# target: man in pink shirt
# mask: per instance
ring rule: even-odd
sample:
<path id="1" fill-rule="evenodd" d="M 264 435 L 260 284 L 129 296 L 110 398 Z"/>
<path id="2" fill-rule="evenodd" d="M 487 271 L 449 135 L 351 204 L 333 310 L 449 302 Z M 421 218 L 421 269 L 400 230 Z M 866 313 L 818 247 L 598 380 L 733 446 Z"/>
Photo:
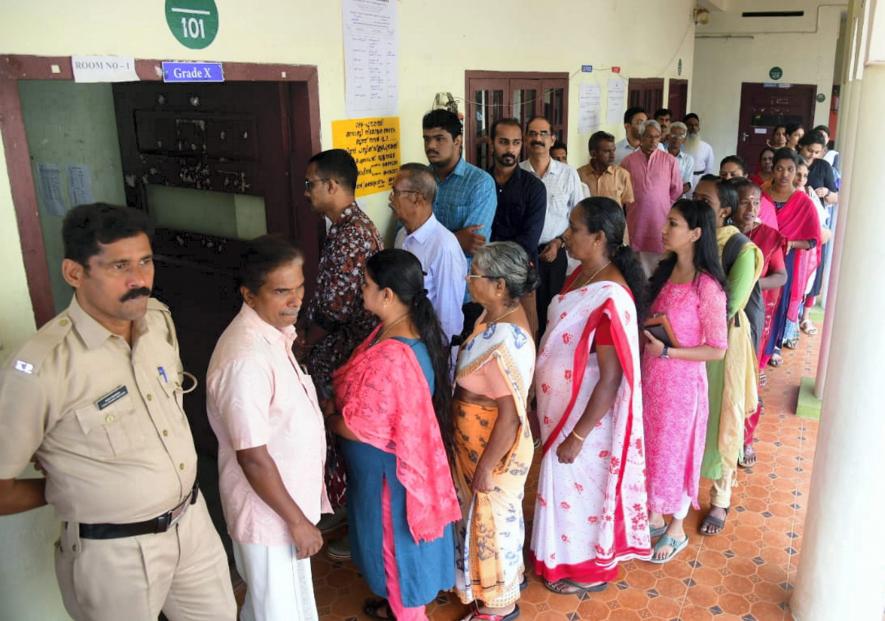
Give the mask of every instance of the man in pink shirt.
<path id="1" fill-rule="evenodd" d="M 682 195 L 683 187 L 678 161 L 669 153 L 659 148 L 662 133 L 659 122 L 647 119 L 640 127 L 640 148 L 623 159 L 621 166 L 631 174 L 635 199 L 632 205 L 627 206 L 627 220 L 630 244 L 638 252 L 645 272 L 650 276 L 663 255 L 662 229 L 671 205 Z"/>
<path id="2" fill-rule="evenodd" d="M 243 307 L 218 340 L 207 371 L 207 406 L 209 421 L 219 441 L 219 487 L 225 517 L 233 544 L 237 568 L 248 587 L 240 619 L 251 621 L 316 621 L 317 616 L 308 557 L 321 550 L 322 537 L 316 526 L 322 511 L 330 512 L 324 485 L 325 436 L 323 420 L 312 379 L 300 369 L 291 349 L 296 336 L 294 325 L 302 302 L 304 290 L 303 260 L 299 251 L 283 239 L 265 235 L 250 242 L 242 260 L 240 292 L 244 300 Z"/>

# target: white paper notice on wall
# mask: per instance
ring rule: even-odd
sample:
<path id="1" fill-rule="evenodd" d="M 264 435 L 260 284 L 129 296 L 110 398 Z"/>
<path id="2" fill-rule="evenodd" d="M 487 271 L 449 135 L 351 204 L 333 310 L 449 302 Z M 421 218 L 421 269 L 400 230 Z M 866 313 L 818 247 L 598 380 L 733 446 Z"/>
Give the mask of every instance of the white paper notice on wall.
<path id="1" fill-rule="evenodd" d="M 91 185 L 91 172 L 89 167 L 85 165 L 70 165 L 68 168 L 68 182 L 69 196 L 73 205 L 93 204 L 95 201 Z"/>
<path id="2" fill-rule="evenodd" d="M 625 109 L 626 82 L 619 77 L 609 77 L 607 84 L 607 124 L 621 124 L 623 121 L 623 116 Z"/>
<path id="3" fill-rule="evenodd" d="M 61 171 L 58 165 L 46 163 L 39 163 L 37 167 L 38 183 L 40 199 L 45 211 L 48 215 L 61 216 L 65 215 L 66 208 L 62 190 Z"/>
<path id="4" fill-rule="evenodd" d="M 139 81 L 135 68 L 135 61 L 133 57 L 110 56 L 72 56 L 72 68 L 75 82 L 85 82 L 89 83 L 102 82 L 122 82 Z"/>
<path id="5" fill-rule="evenodd" d="M 592 132 L 598 129 L 600 125 L 601 95 L 601 91 L 599 85 L 594 83 L 582 83 L 579 88 L 579 103 L 578 132 L 584 134 Z"/>
<path id="6" fill-rule="evenodd" d="M 397 116 L 398 92 L 398 56 L 399 46 L 397 0 L 344 0 L 342 4 L 345 63 L 346 112 L 349 118 Z"/>

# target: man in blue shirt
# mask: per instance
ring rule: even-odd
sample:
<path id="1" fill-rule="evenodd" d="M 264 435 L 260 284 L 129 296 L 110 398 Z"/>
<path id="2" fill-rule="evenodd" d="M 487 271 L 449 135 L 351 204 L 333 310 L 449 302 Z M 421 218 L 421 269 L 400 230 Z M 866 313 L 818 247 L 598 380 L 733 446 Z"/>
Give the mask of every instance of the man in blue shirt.
<path id="1" fill-rule="evenodd" d="M 489 239 L 496 206 L 495 183 L 488 173 L 466 162 L 461 156 L 463 144 L 462 123 L 456 114 L 444 109 L 439 109 L 430 112 L 423 117 L 423 135 L 425 154 L 438 180 L 438 190 L 433 206 L 433 212 L 438 221 L 455 234 L 468 260 L 475 250 Z"/>
<path id="2" fill-rule="evenodd" d="M 425 153 L 437 179 L 438 189 L 433 205 L 433 213 L 437 220 L 455 235 L 468 261 L 468 269 L 474 251 L 490 239 L 497 201 L 494 181 L 488 173 L 462 159 L 463 137 L 463 125 L 456 114 L 444 109 L 438 109 L 425 114 L 422 122 Z M 464 307 L 464 334 L 469 335 L 481 310 L 478 304 L 470 302 L 467 295 Z"/>

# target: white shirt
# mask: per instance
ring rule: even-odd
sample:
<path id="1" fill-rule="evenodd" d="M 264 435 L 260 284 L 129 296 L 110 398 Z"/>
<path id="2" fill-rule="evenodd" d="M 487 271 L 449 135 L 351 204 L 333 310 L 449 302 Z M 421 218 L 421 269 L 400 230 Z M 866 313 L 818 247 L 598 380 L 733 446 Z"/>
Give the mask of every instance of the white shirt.
<path id="1" fill-rule="evenodd" d="M 468 264 L 457 238 L 431 214 L 427 221 L 409 235 L 403 226 L 397 233 L 395 240 L 395 248 L 402 249 L 410 252 L 418 258 L 425 273 L 425 287 L 428 292 L 428 297 L 434 308 L 448 344 L 453 336 L 460 335 L 463 327 L 462 305 L 465 299 L 466 279 Z"/>
<path id="2" fill-rule="evenodd" d="M 631 146 L 625 138 L 616 143 L 615 164 L 619 165 L 623 159 L 634 152 L 639 149 L 639 142 L 636 147 Z M 666 148 L 660 142 L 657 149 L 666 151 Z"/>
<path id="3" fill-rule="evenodd" d="M 683 183 L 691 183 L 694 171 L 694 158 L 689 154 L 681 150 L 676 157 L 677 161 L 678 162 Z"/>
<path id="4" fill-rule="evenodd" d="M 694 158 L 695 170 L 692 179 L 692 190 L 696 186 L 701 176 L 705 174 L 718 174 L 719 169 L 711 145 L 699 139 L 692 147 L 687 141 L 683 146 L 683 150 Z"/>
<path id="5" fill-rule="evenodd" d="M 529 159 L 520 163 L 520 167 L 540 178 L 544 184 L 547 192 L 547 205 L 544 225 L 538 242 L 541 247 L 563 233 L 568 227 L 569 223 L 568 219 L 571 209 L 584 198 L 584 191 L 577 170 L 567 164 L 551 159 L 547 171 L 543 176 L 539 176 L 533 168 Z"/>

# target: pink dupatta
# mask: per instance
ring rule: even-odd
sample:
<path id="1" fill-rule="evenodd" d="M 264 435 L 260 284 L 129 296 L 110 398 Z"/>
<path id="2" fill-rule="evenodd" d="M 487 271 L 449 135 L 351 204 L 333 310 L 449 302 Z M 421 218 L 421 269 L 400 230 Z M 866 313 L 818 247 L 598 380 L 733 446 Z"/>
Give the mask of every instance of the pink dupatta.
<path id="1" fill-rule="evenodd" d="M 816 270 L 821 254 L 821 226 L 817 211 L 809 196 L 802 190 L 795 190 L 781 210 L 777 210 L 778 230 L 787 241 L 815 241 L 815 248 L 808 250 L 795 249 L 794 270 L 790 293 L 790 301 L 787 312 L 788 319 L 795 322 L 798 318 L 798 309 L 804 297 L 808 276 Z"/>
<path id="2" fill-rule="evenodd" d="M 406 515 L 411 535 L 416 542 L 434 540 L 440 537 L 448 524 L 461 519 L 461 511 L 455 492 L 450 467 L 434 411 L 428 384 L 419 364 L 409 346 L 392 338 L 371 345 L 380 326 L 354 351 L 350 359 L 332 375 L 337 409 L 342 413 L 347 427 L 363 442 L 396 456 L 398 479 L 406 489 Z"/>

